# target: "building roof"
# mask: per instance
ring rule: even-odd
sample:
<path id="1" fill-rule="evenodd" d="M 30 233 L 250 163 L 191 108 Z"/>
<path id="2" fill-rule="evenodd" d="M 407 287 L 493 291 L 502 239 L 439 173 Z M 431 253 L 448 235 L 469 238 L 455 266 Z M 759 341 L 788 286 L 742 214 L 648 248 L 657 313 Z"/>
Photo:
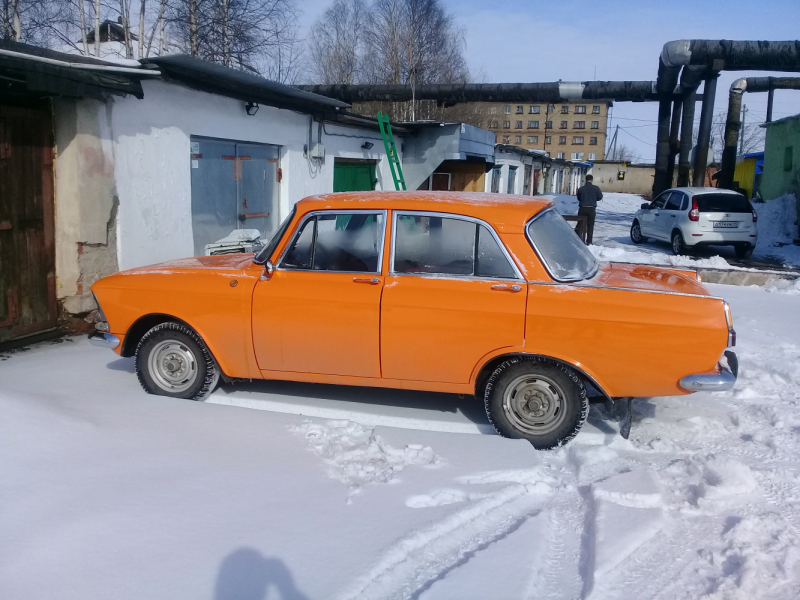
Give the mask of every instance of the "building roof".
<path id="1" fill-rule="evenodd" d="M 386 209 L 452 213 L 477 218 L 492 224 L 502 231 L 513 232 L 521 232 L 526 222 L 544 209 L 553 205 L 553 201 L 518 195 L 474 192 L 406 191 L 402 192 L 388 191 L 374 191 L 372 192 L 346 192 L 313 196 L 304 199 L 297 203 L 297 209 L 300 214 L 316 210 L 335 209 Z"/>
<path id="2" fill-rule="evenodd" d="M 122 24 L 117 21 L 105 20 L 99 25 L 100 33 L 100 42 L 106 42 L 110 41 L 115 42 L 124 42 L 125 38 L 125 33 Z M 88 43 L 95 43 L 95 30 L 91 29 L 87 34 L 86 38 Z M 139 39 L 133 32 L 129 31 L 129 39 L 135 41 Z"/>
<path id="3" fill-rule="evenodd" d="M 796 120 L 800 119 L 800 113 L 795 115 L 785 117 L 766 123 L 761 124 L 760 127 L 766 128 L 770 127 L 774 125 Z"/>
<path id="4" fill-rule="evenodd" d="M 152 64 L 160 69 L 165 79 L 202 91 L 266 105 L 303 112 L 333 112 L 349 107 L 347 103 L 272 81 L 258 75 L 186 55 L 171 55 L 155 58 L 149 58 L 142 61 L 144 65 Z"/>
<path id="5" fill-rule="evenodd" d="M 144 97 L 140 80 L 152 75 L 151 71 L 141 68 L 141 75 L 137 74 L 137 68 L 121 67 L 117 64 L 82 56 L 63 53 L 18 42 L 0 40 L 0 91 L 3 95 L 52 96 L 103 98 L 109 94 L 130 94 L 139 98 Z"/>

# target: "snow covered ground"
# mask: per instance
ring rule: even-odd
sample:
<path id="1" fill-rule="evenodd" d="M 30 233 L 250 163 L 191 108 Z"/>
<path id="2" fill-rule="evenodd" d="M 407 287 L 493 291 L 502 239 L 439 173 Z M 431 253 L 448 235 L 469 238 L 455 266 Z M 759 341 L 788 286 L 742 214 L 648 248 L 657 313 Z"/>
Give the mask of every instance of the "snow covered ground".
<path id="1" fill-rule="evenodd" d="M 604 193 L 603 199 L 598 205 L 592 251 L 602 261 L 666 265 L 697 268 L 727 269 L 734 268 L 728 261 L 739 263 L 732 248 L 724 247 L 701 248 L 693 251 L 691 255 L 673 256 L 667 242 L 651 241 L 635 246 L 630 239 L 629 234 L 634 215 L 644 201 L 642 197 L 634 194 Z M 752 258 L 756 261 L 764 261 L 780 266 L 800 268 L 800 247 L 792 243 L 797 230 L 796 200 L 792 194 L 777 199 L 753 204 L 758 214 L 758 243 Z M 554 199 L 558 211 L 564 214 L 577 214 L 578 206 L 576 197 L 563 195 L 544 196 Z"/>
<path id="2" fill-rule="evenodd" d="M 207 403 L 196 403 L 146 395 L 138 386 L 132 363 L 77 337 L 0 357 L 0 597 L 10 600 L 38 598 L 303 599 L 460 599 L 798 598 L 800 576 L 800 298 L 790 290 L 711 286 L 713 292 L 730 300 L 739 337 L 740 380 L 730 393 L 637 400 L 630 441 L 617 436 L 617 423 L 602 405 L 593 406 L 588 424 L 569 446 L 548 453 L 490 434 L 480 406 L 473 399 L 441 394 L 274 382 L 221 387 Z"/>

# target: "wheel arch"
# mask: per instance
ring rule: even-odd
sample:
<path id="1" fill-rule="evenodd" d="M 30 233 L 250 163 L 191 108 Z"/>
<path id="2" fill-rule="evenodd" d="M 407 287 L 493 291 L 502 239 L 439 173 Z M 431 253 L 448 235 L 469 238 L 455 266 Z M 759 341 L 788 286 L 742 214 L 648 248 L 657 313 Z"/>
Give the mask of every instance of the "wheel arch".
<path id="1" fill-rule="evenodd" d="M 506 360 L 516 357 L 537 358 L 542 358 L 567 367 L 577 372 L 579 376 L 594 387 L 608 400 L 613 400 L 610 396 L 594 377 L 590 375 L 582 368 L 566 360 L 542 354 L 526 352 L 511 352 L 493 357 L 484 363 L 478 371 L 475 380 L 475 394 L 478 398 L 482 398 L 482 389 L 497 366 Z"/>
<path id="2" fill-rule="evenodd" d="M 199 336 L 200 335 L 192 325 L 174 316 L 162 313 L 150 313 L 139 317 L 129 328 L 124 338 L 120 355 L 124 357 L 130 357 L 134 355 L 140 341 L 149 330 L 158 325 L 169 322 L 179 323 L 191 329 Z"/>

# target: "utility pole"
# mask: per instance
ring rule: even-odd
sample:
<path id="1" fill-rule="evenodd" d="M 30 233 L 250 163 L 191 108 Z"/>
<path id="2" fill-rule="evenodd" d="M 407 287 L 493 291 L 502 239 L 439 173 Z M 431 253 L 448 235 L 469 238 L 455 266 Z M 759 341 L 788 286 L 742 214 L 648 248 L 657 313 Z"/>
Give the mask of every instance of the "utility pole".
<path id="1" fill-rule="evenodd" d="M 740 148 L 739 153 L 740 155 L 744 154 L 745 129 L 745 117 L 748 110 L 746 106 L 747 105 L 743 105 L 742 110 L 741 122 L 740 139 Z"/>
<path id="2" fill-rule="evenodd" d="M 616 160 L 617 137 L 619 129 L 619 125 L 616 125 L 615 132 L 611 139 L 610 146 L 613 148 L 610 154 L 610 160 Z"/>

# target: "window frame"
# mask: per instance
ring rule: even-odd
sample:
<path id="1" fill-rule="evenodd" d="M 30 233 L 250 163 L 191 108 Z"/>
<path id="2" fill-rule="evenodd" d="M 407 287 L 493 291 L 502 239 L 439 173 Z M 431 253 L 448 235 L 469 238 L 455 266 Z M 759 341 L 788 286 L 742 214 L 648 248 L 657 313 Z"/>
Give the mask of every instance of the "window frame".
<path id="1" fill-rule="evenodd" d="M 388 209 L 328 209 L 313 211 L 305 214 L 294 229 L 288 241 L 275 265 L 275 270 L 290 272 L 303 272 L 326 273 L 383 275 L 383 255 L 385 244 L 386 230 L 388 215 Z M 346 271 L 313 269 L 313 259 L 311 269 L 285 268 L 283 264 L 287 254 L 304 226 L 311 218 L 320 215 L 332 215 L 354 214 L 383 215 L 383 224 L 380 234 L 377 271 Z M 312 243 L 316 244 L 316 235 Z"/>
<path id="2" fill-rule="evenodd" d="M 392 230 L 388 272 L 388 276 L 407 276 L 440 279 L 472 280 L 491 281 L 496 280 L 526 282 L 516 262 L 512 258 L 508 250 L 492 226 L 488 223 L 478 218 L 452 213 L 407 210 L 393 209 L 392 220 Z M 492 277 L 480 276 L 475 274 L 465 275 L 437 273 L 401 273 L 394 270 L 397 234 L 397 220 L 401 215 L 405 216 L 446 218 L 467 221 L 487 228 L 515 273 L 515 278 Z M 474 266 L 476 247 L 473 251 L 473 271 Z M 478 240 L 477 234 L 474 246 Z"/>

